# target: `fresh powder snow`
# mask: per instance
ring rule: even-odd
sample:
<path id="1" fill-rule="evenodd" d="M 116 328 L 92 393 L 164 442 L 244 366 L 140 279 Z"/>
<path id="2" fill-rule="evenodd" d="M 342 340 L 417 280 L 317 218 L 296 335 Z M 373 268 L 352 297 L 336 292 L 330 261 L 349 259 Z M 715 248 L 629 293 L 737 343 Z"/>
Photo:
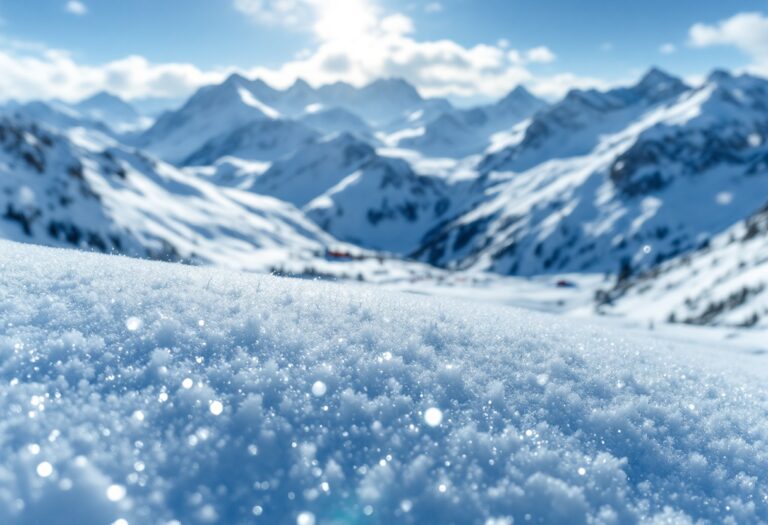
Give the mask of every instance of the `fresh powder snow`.
<path id="1" fill-rule="evenodd" d="M 351 284 L 343 285 L 286 279 L 0 242 L 0 404 L 4 416 L 0 422 L 0 523 L 117 524 L 263 523 L 308 525 L 362 523 L 751 523 L 768 521 L 768 422 L 768 393 L 760 376 L 732 369 L 726 359 L 562 319 L 511 308 L 397 293 Z"/>

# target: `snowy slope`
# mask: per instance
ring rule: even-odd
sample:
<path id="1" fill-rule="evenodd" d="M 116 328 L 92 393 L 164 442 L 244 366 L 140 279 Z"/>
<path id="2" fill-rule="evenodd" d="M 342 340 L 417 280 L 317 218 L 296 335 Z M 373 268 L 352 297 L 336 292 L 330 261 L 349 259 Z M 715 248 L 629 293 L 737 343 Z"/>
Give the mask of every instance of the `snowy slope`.
<path id="1" fill-rule="evenodd" d="M 338 107 L 343 108 L 361 117 L 370 125 L 379 129 L 395 123 L 399 123 L 415 113 L 430 113 L 447 111 L 452 107 L 445 99 L 424 99 L 413 86 L 401 79 L 394 78 L 376 80 L 365 86 L 358 88 L 342 83 L 323 86 L 317 88 L 318 102 L 327 108 Z"/>
<path id="2" fill-rule="evenodd" d="M 678 93 L 681 84 L 654 70 L 636 86 L 603 93 L 576 93 L 534 118 L 521 142 L 487 157 L 481 166 L 496 165 L 477 181 L 485 188 L 485 201 L 434 232 L 418 254 L 424 260 L 443 265 L 488 269 L 502 273 L 529 275 L 564 272 L 618 272 L 623 265 L 639 271 L 699 247 L 762 206 L 768 191 L 764 138 L 768 129 L 768 81 L 747 76 L 735 77 L 716 72 L 703 86 Z"/>
<path id="3" fill-rule="evenodd" d="M 299 151 L 292 157 L 274 162 L 264 173 L 252 176 L 253 183 L 248 189 L 255 193 L 269 195 L 296 205 L 321 227 L 339 239 L 362 247 L 405 255 L 416 249 L 424 235 L 444 218 L 452 203 L 452 195 L 457 192 L 438 177 L 416 174 L 405 160 L 379 155 L 370 145 L 347 133 L 343 133 L 318 142 Z M 244 180 L 241 176 L 231 180 Z"/>
<path id="4" fill-rule="evenodd" d="M 289 261 L 309 261 L 335 241 L 312 224 L 293 206 L 268 197 L 218 188 L 197 178 L 188 176 L 173 167 L 115 143 L 91 143 L 89 135 L 67 137 L 22 121 L 4 119 L 0 124 L 0 237 L 45 244 L 64 245 L 156 258 L 189 259 L 197 262 L 264 271 Z"/>
<path id="5" fill-rule="evenodd" d="M 376 155 L 305 206 L 303 210 L 310 219 L 338 239 L 371 249 L 406 255 L 417 249 L 426 233 L 442 220 L 452 205 L 451 192 L 441 178 L 416 174 L 405 160 Z"/>
<path id="6" fill-rule="evenodd" d="M 213 151 L 221 156 L 244 154 L 250 160 L 266 157 L 257 145 L 257 154 L 240 142 L 239 135 L 250 135 L 242 141 L 251 144 L 258 140 L 288 142 L 284 149 L 299 148 L 311 128 L 323 133 L 345 131 L 366 135 L 367 128 L 385 125 L 419 111 L 432 110 L 448 111 L 451 105 L 442 99 L 423 99 L 413 87 L 404 81 L 395 79 L 379 80 L 360 88 L 341 83 L 314 88 L 300 80 L 286 90 L 278 90 L 258 79 L 250 80 L 240 75 L 234 74 L 221 84 L 203 87 L 180 109 L 166 113 L 152 127 L 137 138 L 135 144 L 168 161 L 177 164 L 190 164 L 218 160 L 212 157 Z M 264 128 L 272 120 L 276 129 Z M 283 152 L 271 154 L 272 159 L 281 156 Z"/>
<path id="7" fill-rule="evenodd" d="M 669 102 L 688 90 L 687 86 L 680 80 L 658 69 L 651 69 L 635 86 L 602 92 L 592 89 L 570 91 L 563 100 L 536 115 L 528 127 L 522 141 L 486 158 L 481 167 L 483 171 L 497 170 L 520 171 L 547 160 L 589 154 L 598 146 L 605 136 L 620 132 L 651 109 Z"/>
<path id="8" fill-rule="evenodd" d="M 413 149 L 430 156 L 458 158 L 483 152 L 493 144 L 493 137 L 497 132 L 508 130 L 520 122 L 530 117 L 545 107 L 546 103 L 531 94 L 523 87 L 518 87 L 496 104 L 468 109 L 453 109 L 440 115 L 426 125 L 421 133 L 406 137 L 397 143 L 399 147 Z"/>
<path id="9" fill-rule="evenodd" d="M 106 92 L 99 92 L 71 106 L 76 111 L 84 117 L 107 124 L 114 132 L 122 133 L 140 130 L 152 123 L 151 119 L 146 118 L 133 106 L 116 95 Z"/>
<path id="10" fill-rule="evenodd" d="M 233 157 L 248 161 L 273 161 L 290 155 L 305 148 L 315 142 L 319 135 L 316 131 L 298 122 L 281 119 L 270 119 L 266 120 L 256 120 L 243 126 L 227 131 L 205 143 L 179 163 L 183 165 L 196 166 L 210 165 L 225 157 Z"/>
<path id="11" fill-rule="evenodd" d="M 60 100 L 44 101 L 34 101 L 23 103 L 12 102 L 5 104 L 2 110 L 5 114 L 28 118 L 40 124 L 45 124 L 61 130 L 66 130 L 80 127 L 115 137 L 144 128 L 151 124 L 151 120 L 140 114 L 133 106 L 116 96 L 105 92 L 101 92 L 78 103 L 72 104 Z"/>
<path id="12" fill-rule="evenodd" d="M 621 282 L 600 296 L 600 312 L 640 319 L 695 324 L 768 327 L 768 204 L 756 213 L 715 238 L 703 249 L 678 257 L 648 272 Z"/>
<path id="13" fill-rule="evenodd" d="M 91 118 L 82 114 L 65 104 L 58 102 L 51 102 L 34 101 L 21 104 L 10 104 L 3 108 L 2 113 L 13 119 L 22 120 L 40 126 L 47 126 L 65 132 L 71 130 L 82 129 L 97 135 L 104 135 L 108 137 L 115 137 L 116 133 L 105 123 Z"/>
<path id="14" fill-rule="evenodd" d="M 0 521 L 5 524 L 56 523 L 62 525 L 252 523 L 298 524 L 385 523 L 505 524 L 514 523 L 759 523 L 768 520 L 765 475 L 768 397 L 763 379 L 733 370 L 726 358 L 646 342 L 523 311 L 386 293 L 367 288 L 275 279 L 0 242 L 0 378 L 0 451 Z M 752 365 L 765 367 L 764 358 L 752 357 Z"/>
<path id="15" fill-rule="evenodd" d="M 377 157 L 375 150 L 369 145 L 348 133 L 343 133 L 309 145 L 288 158 L 274 162 L 266 172 L 256 177 L 249 189 L 255 193 L 270 195 L 302 208 L 313 199 L 323 194 L 353 173 Z"/>
<path id="16" fill-rule="evenodd" d="M 255 97 L 247 87 L 247 81 L 241 77 L 233 75 L 220 85 L 206 86 L 194 94 L 180 109 L 164 113 L 153 126 L 136 139 L 136 145 L 172 163 L 181 163 L 212 140 L 227 136 L 236 130 L 258 121 L 277 119 L 281 114 Z"/>
<path id="17" fill-rule="evenodd" d="M 362 119 L 350 111 L 340 108 L 334 108 L 324 109 L 320 108 L 316 111 L 311 111 L 300 119 L 300 122 L 307 126 L 325 134 L 336 134 L 345 132 L 352 133 L 361 136 L 370 136 L 372 131 L 369 125 Z"/>

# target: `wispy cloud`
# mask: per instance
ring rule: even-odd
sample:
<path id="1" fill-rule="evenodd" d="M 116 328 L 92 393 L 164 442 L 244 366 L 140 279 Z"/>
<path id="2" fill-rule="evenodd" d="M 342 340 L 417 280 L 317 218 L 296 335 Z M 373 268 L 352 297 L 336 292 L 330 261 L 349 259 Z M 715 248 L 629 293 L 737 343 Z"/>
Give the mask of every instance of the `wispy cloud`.
<path id="1" fill-rule="evenodd" d="M 417 38 L 414 20 L 401 13 L 387 13 L 372 0 L 233 0 L 236 8 L 247 14 L 258 24 L 278 24 L 314 35 L 315 43 L 281 66 L 274 67 L 202 69 L 190 63 L 156 63 L 137 55 L 98 64 L 82 64 L 65 50 L 0 38 L 0 99 L 16 98 L 22 100 L 58 97 L 73 101 L 101 90 L 109 90 L 125 98 L 186 96 L 200 86 L 221 81 L 234 70 L 252 77 L 258 76 L 278 87 L 287 86 L 299 77 L 315 85 L 344 81 L 360 86 L 377 78 L 401 77 L 415 85 L 423 95 L 473 99 L 501 97 L 516 86 L 524 84 L 540 95 L 555 98 L 574 87 L 600 87 L 606 85 L 599 80 L 564 72 L 544 75 L 537 71 L 539 64 L 550 63 L 556 59 L 555 53 L 545 45 L 523 50 L 512 49 L 507 41 L 469 46 L 447 39 L 425 40 Z"/>
<path id="2" fill-rule="evenodd" d="M 714 46 L 733 46 L 752 58 L 753 62 L 749 68 L 763 73 L 768 73 L 768 17 L 758 12 L 744 12 L 720 21 L 714 25 L 699 23 L 692 26 L 689 31 L 689 44 L 694 47 L 703 48 Z"/>
<path id="3" fill-rule="evenodd" d="M 556 56 L 550 49 L 545 46 L 541 46 L 530 49 L 526 54 L 528 62 L 537 63 L 550 63 L 556 61 Z"/>
<path id="4" fill-rule="evenodd" d="M 575 75 L 562 75 L 557 78 L 539 77 L 529 68 L 537 64 L 547 64 L 556 61 L 556 54 L 545 45 L 522 51 L 510 49 L 507 41 L 466 46 L 452 40 L 422 40 L 417 37 L 414 21 L 402 13 L 387 14 L 374 0 L 288 0 L 269 2 L 265 0 L 234 0 L 234 6 L 260 24 L 288 24 L 293 28 L 311 31 L 319 42 L 314 49 L 276 69 L 258 68 L 253 72 L 275 85 L 286 85 L 301 77 L 314 84 L 344 81 L 359 85 L 380 77 L 402 77 L 412 83 L 426 96 L 479 97 L 499 97 L 520 83 L 524 83 L 551 96 L 562 95 L 572 85 L 595 85 L 594 79 L 580 79 Z M 302 16 L 287 14 L 291 7 Z M 549 79 L 551 87 L 543 88 Z"/>
<path id="5" fill-rule="evenodd" d="M 69 0 L 65 5 L 65 10 L 70 13 L 78 16 L 82 16 L 88 13 L 88 9 L 86 5 L 82 2 L 77 0 Z"/>
<path id="6" fill-rule="evenodd" d="M 665 43 L 659 47 L 659 52 L 666 55 L 673 54 L 677 51 L 677 47 L 674 44 L 670 43 Z"/>
<path id="7" fill-rule="evenodd" d="M 149 96 L 166 97 L 176 97 L 186 95 L 196 88 L 209 83 L 221 81 L 231 70 L 204 71 L 191 64 L 177 63 L 153 63 L 140 56 L 133 56 L 97 65 L 86 65 L 76 62 L 70 53 L 63 50 L 47 48 L 44 44 L 5 40 L 0 42 L 0 92 L 3 100 L 12 99 L 23 100 L 57 98 L 75 100 L 101 90 L 107 90 L 129 99 Z"/>
<path id="8" fill-rule="evenodd" d="M 429 2 L 424 8 L 425 12 L 430 13 L 438 13 L 443 11 L 444 9 L 443 5 L 439 2 Z"/>

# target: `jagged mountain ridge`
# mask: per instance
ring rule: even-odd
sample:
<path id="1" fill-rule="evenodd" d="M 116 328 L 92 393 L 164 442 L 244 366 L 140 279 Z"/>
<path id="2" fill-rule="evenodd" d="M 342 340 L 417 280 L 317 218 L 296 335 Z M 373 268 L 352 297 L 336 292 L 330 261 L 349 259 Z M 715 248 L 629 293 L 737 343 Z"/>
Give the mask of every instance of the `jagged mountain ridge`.
<path id="1" fill-rule="evenodd" d="M 647 272 L 621 280 L 613 288 L 601 291 L 597 296 L 599 310 L 650 322 L 667 322 L 738 327 L 768 326 L 768 202 L 757 212 L 720 234 L 704 247 L 671 260 Z"/>
<path id="2" fill-rule="evenodd" d="M 88 140 L 77 141 L 50 129 L 5 117 L 0 122 L 0 155 L 3 159 L 0 174 L 0 237 L 55 246 L 69 246 L 107 252 L 112 251 L 140 257 L 193 261 L 246 269 L 267 269 L 291 257 L 308 260 L 336 241 L 316 227 L 291 205 L 268 197 L 222 189 L 185 174 L 173 167 L 115 142 L 105 147 Z"/>
<path id="3" fill-rule="evenodd" d="M 367 127 L 389 122 L 426 108 L 438 107 L 448 111 L 451 107 L 447 101 L 436 99 L 423 99 L 413 87 L 399 79 L 380 80 L 358 89 L 342 82 L 314 89 L 305 82 L 298 81 L 286 90 L 275 89 L 259 79 L 251 80 L 234 73 L 221 84 L 200 88 L 181 109 L 165 114 L 149 129 L 135 140 L 137 145 L 170 162 L 183 165 L 205 160 L 213 163 L 216 159 L 210 158 L 210 143 L 235 146 L 218 148 L 219 156 L 245 154 L 252 159 L 258 156 L 252 151 L 243 153 L 236 136 L 239 130 L 244 132 L 258 122 L 273 121 L 282 123 L 274 127 L 293 127 L 296 134 L 311 134 L 314 125 L 320 133 L 345 131 L 365 134 Z M 286 156 L 289 152 L 281 152 L 270 157 Z M 209 154 L 201 153 L 202 148 L 209 150 Z"/>
<path id="4" fill-rule="evenodd" d="M 702 87 L 680 89 L 681 84 L 653 70 L 635 87 L 610 91 L 569 94 L 561 104 L 539 113 L 532 121 L 521 143 L 489 156 L 479 166 L 487 170 L 479 179 L 486 186 L 484 202 L 433 231 L 416 256 L 438 265 L 486 269 L 502 273 L 528 275 L 563 272 L 618 272 L 622 265 L 645 269 L 698 247 L 760 206 L 768 188 L 764 159 L 768 100 L 765 80 L 748 76 L 712 75 Z M 534 163 L 531 158 L 545 151 L 548 155 Z M 650 88 L 661 80 L 665 89 Z M 631 95 L 639 92 L 644 96 L 636 101 Z M 569 140 L 560 140 L 569 129 Z"/>
<path id="5" fill-rule="evenodd" d="M 520 85 L 497 103 L 468 109 L 457 109 L 442 113 L 436 118 L 425 125 L 422 132 L 413 136 L 409 136 L 398 142 L 398 146 L 408 149 L 414 149 L 428 155 L 456 158 L 460 158 L 485 151 L 492 143 L 492 137 L 495 133 L 508 130 L 547 106 L 546 102 L 534 96 Z"/>
<path id="6" fill-rule="evenodd" d="M 768 189 L 768 83 L 761 78 L 715 71 L 702 86 L 691 86 L 655 68 L 635 85 L 608 91 L 575 90 L 553 106 L 511 104 L 517 99 L 526 101 L 526 92 L 519 88 L 497 104 L 462 110 L 435 111 L 435 102 L 410 111 L 425 100 L 398 81 L 377 82 L 368 90 L 340 84 L 315 89 L 302 81 L 283 91 L 235 75 L 220 85 L 201 89 L 178 112 L 166 114 L 149 133 L 156 135 L 153 148 L 178 152 L 180 163 L 201 166 L 173 176 L 202 181 L 250 214 L 244 201 L 268 194 L 288 203 L 294 222 L 310 225 L 315 252 L 339 239 L 366 248 L 413 256 L 437 266 L 523 275 L 569 272 L 641 273 L 700 249 L 763 205 Z M 415 124 L 460 137 L 467 127 L 501 133 L 504 139 L 467 144 L 467 158 L 437 159 L 415 147 L 406 133 L 393 150 L 386 137 L 393 130 L 408 131 Z M 32 112 L 17 115 L 29 125 L 39 120 L 51 128 L 64 128 L 63 137 L 75 143 L 84 141 L 125 152 L 132 152 L 110 138 L 106 130 L 85 125 L 67 112 Z M 329 101 L 359 97 L 362 91 L 375 98 L 383 93 L 402 93 L 404 111 L 380 128 L 348 108 L 324 105 Z M 28 202 L 29 192 L 9 189 L 5 187 L 9 202 Z M 20 210 L 14 208 L 7 215 L 18 236 Z M 237 225 L 230 234 L 250 236 Z M 215 251 L 217 236 L 212 234 L 211 250 Z M 171 213 L 169 206 L 154 214 Z"/>
<path id="7" fill-rule="evenodd" d="M 358 168 L 331 188 L 308 203 L 303 209 L 309 218 L 338 239 L 371 249 L 406 255 L 417 249 L 428 230 L 445 216 L 452 204 L 450 188 L 439 178 L 415 173 L 407 162 L 401 159 L 385 157 L 375 155 L 367 160 L 363 160 Z"/>

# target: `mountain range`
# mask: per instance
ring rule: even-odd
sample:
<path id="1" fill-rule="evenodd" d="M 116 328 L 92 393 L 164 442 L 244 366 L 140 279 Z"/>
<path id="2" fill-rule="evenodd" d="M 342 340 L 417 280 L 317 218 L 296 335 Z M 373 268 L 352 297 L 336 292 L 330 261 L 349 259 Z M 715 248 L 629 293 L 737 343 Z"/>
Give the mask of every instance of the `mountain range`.
<path id="1" fill-rule="evenodd" d="M 382 79 L 361 87 L 340 83 L 316 87 L 300 80 L 284 90 L 238 75 L 197 91 L 183 104 L 153 120 L 116 96 L 102 93 L 74 105 L 52 100 L 5 105 L 0 133 L 0 237 L 57 245 L 65 244 L 155 258 L 169 258 L 255 270 L 338 268 L 326 253 L 380 254 L 403 274 L 428 268 L 522 276 L 549 274 L 602 273 L 612 275 L 615 284 L 597 294 L 599 311 L 692 323 L 756 325 L 768 318 L 765 213 L 768 196 L 768 80 L 717 70 L 695 87 L 654 67 L 634 85 L 606 90 L 573 90 L 554 104 L 540 99 L 519 85 L 498 102 L 470 108 L 456 108 L 447 100 L 426 98 L 401 79 Z M 717 266 L 717 279 L 698 279 L 698 272 Z M 698 282 L 696 290 L 680 283 Z"/>

